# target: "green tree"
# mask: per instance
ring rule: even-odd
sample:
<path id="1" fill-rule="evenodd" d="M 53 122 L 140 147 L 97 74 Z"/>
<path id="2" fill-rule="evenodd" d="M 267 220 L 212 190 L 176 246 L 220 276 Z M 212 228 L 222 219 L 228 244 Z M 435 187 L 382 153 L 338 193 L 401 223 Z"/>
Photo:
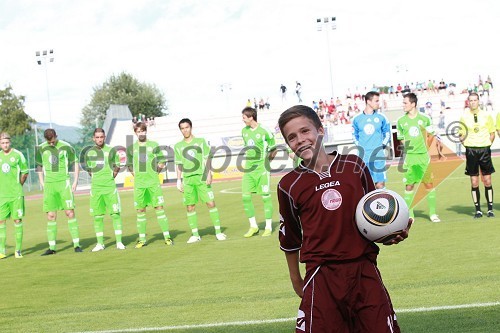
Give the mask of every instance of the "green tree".
<path id="1" fill-rule="evenodd" d="M 165 97 L 161 91 L 154 85 L 140 82 L 130 74 L 123 72 L 117 76 L 113 75 L 105 82 L 101 86 L 94 87 L 92 97 L 90 103 L 83 108 L 80 122 L 83 128 L 82 132 L 84 142 L 88 142 L 96 125 L 96 119 L 99 126 L 101 126 L 106 116 L 106 112 L 111 104 L 115 104 L 128 105 L 133 117 L 143 113 L 146 117 L 155 117 L 162 116 L 168 113 Z"/>
<path id="2" fill-rule="evenodd" d="M 32 130 L 32 126 L 36 121 L 25 113 L 24 108 L 25 97 L 15 95 L 11 86 L 6 87 L 4 90 L 0 89 L 0 130 L 3 132 L 8 132 L 11 136 L 24 135 Z"/>

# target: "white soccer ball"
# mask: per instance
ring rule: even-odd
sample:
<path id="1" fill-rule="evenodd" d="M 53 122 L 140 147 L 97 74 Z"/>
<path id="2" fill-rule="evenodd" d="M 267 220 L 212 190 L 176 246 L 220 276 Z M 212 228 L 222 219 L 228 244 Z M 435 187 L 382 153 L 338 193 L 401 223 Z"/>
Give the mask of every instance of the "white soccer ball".
<path id="1" fill-rule="evenodd" d="M 377 189 L 363 196 L 357 205 L 356 214 L 356 220 L 357 226 L 361 234 L 366 238 L 371 241 L 382 243 L 386 242 L 397 235 L 398 233 L 407 228 L 409 220 L 409 210 L 407 205 L 403 198 L 397 193 L 391 190 L 385 189 Z"/>

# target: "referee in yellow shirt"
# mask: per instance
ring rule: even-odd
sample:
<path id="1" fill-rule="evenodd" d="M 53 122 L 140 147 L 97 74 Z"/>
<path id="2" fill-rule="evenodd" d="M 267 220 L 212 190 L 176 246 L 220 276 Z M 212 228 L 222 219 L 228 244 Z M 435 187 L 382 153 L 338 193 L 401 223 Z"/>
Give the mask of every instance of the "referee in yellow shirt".
<path id="1" fill-rule="evenodd" d="M 464 112 L 460 120 L 460 128 L 459 132 L 460 140 L 466 149 L 466 167 L 465 174 L 470 176 L 471 184 L 471 193 L 476 212 L 474 218 L 481 218 L 483 214 L 480 208 L 479 171 L 480 169 L 485 189 L 485 195 L 488 207 L 487 216 L 494 217 L 493 206 L 493 190 L 491 180 L 491 174 L 495 172 L 491 157 L 491 151 L 490 147 L 495 138 L 495 126 L 493 118 L 488 112 L 479 107 L 479 95 L 476 93 L 472 93 L 468 96 L 469 106 L 469 110 Z"/>

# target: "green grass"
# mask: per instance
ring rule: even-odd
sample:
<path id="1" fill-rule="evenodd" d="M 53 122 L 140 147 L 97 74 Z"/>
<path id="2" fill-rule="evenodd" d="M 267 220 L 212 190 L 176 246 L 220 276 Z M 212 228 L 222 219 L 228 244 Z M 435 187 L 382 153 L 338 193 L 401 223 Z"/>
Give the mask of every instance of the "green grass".
<path id="1" fill-rule="evenodd" d="M 176 332 L 293 332 L 294 320 L 282 320 L 295 317 L 299 302 L 290 285 L 286 264 L 275 233 L 270 238 L 254 237 L 247 239 L 242 237 L 248 228 L 239 193 L 221 193 L 222 189 L 239 191 L 240 181 L 230 181 L 213 184 L 224 232 L 228 235 L 228 241 L 220 242 L 215 239 L 206 207 L 198 206 L 199 225 L 202 241 L 195 244 L 185 244 L 190 235 L 180 194 L 173 186 L 164 189 L 170 226 L 176 245 L 170 248 L 164 244 L 153 211 L 148 212 L 148 246 L 139 250 L 132 248 L 137 236 L 131 191 L 121 192 L 123 208 L 125 251 L 116 251 L 111 223 L 107 217 L 105 232 L 107 250 L 96 253 L 89 252 L 96 242 L 88 210 L 88 196 L 78 196 L 76 210 L 80 225 L 81 243 L 85 251 L 82 255 L 73 252 L 65 217 L 60 216 L 58 224 L 58 252 L 55 256 L 39 257 L 46 248 L 46 217 L 41 211 L 41 200 L 27 200 L 27 217 L 25 221 L 24 258 L 18 261 L 12 257 L 14 239 L 12 222 L 8 222 L 8 258 L 0 262 L 3 283 L 0 307 L 0 332 L 70 332 L 135 329 L 140 328 L 204 325 L 197 328 L 176 329 Z M 463 165 L 438 187 L 438 212 L 443 222 L 438 224 L 427 221 L 426 201 L 416 207 L 416 220 L 408 240 L 396 246 L 381 248 L 379 266 L 395 307 L 402 310 L 397 316 L 403 332 L 497 332 L 500 324 L 500 218 L 473 220 L 468 178 L 463 176 Z M 491 306 L 415 312 L 417 308 L 444 307 L 480 303 L 497 303 Z M 391 167 L 388 187 L 402 193 L 404 184 L 398 182 L 402 177 Z M 263 220 L 262 201 L 255 197 L 257 219 Z M 275 198 L 275 221 L 278 222 L 277 203 Z M 209 327 L 216 322 L 222 325 Z M 273 177 L 274 184 L 280 179 Z M 249 322 L 245 325 L 232 323 Z"/>

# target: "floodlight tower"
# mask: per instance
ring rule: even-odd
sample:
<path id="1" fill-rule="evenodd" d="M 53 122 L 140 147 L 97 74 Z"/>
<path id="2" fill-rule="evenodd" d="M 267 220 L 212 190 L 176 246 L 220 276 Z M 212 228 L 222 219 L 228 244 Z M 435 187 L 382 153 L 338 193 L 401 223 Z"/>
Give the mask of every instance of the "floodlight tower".
<path id="1" fill-rule="evenodd" d="M 325 17 L 323 18 L 317 18 L 316 23 L 317 21 L 317 31 L 323 31 L 323 29 L 326 33 L 327 45 L 327 51 L 329 66 L 330 79 L 331 87 L 331 97 L 334 98 L 333 80 L 332 71 L 331 57 L 330 53 L 330 49 L 329 30 L 336 30 L 336 17 Z"/>
<path id="2" fill-rule="evenodd" d="M 54 49 L 49 49 L 51 50 L 36 51 L 36 57 L 38 66 L 39 65 L 43 65 L 45 70 L 47 96 L 47 98 L 49 117 L 49 125 L 51 129 L 52 127 L 52 118 L 51 113 L 50 98 L 49 85 L 48 74 L 47 65 L 48 61 L 50 63 L 54 62 Z"/>

